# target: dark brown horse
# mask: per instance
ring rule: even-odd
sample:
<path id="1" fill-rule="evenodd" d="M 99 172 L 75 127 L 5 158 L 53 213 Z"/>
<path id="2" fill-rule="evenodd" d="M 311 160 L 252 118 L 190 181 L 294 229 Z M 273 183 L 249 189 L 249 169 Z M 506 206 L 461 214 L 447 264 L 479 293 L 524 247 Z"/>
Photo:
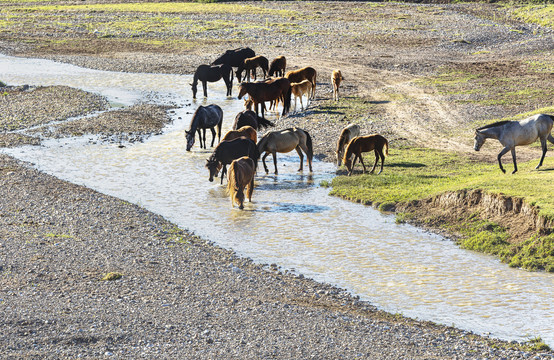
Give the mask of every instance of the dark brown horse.
<path id="1" fill-rule="evenodd" d="M 212 64 L 213 65 L 226 64 L 232 67 L 238 67 L 243 63 L 245 59 L 254 57 L 255 53 L 252 49 L 248 48 L 239 48 L 232 50 L 228 50 L 222 55 L 215 60 Z"/>
<path id="2" fill-rule="evenodd" d="M 373 173 L 380 157 L 381 160 L 381 168 L 378 174 L 382 173 L 385 156 L 383 152 L 383 148 L 385 149 L 385 153 L 388 157 L 388 142 L 386 138 L 378 134 L 369 135 L 354 137 L 348 145 L 344 154 L 343 161 L 349 172 L 348 175 L 351 175 L 354 166 L 357 159 L 359 159 L 363 167 L 363 172 L 364 174 L 366 169 L 362 157 L 362 153 L 365 152 L 375 151 L 375 162 L 370 172 Z M 354 155 L 354 161 L 351 160 L 352 155 Z"/>
<path id="3" fill-rule="evenodd" d="M 223 110 L 217 105 L 212 104 L 207 106 L 199 106 L 192 118 L 189 130 L 185 131 L 187 144 L 185 149 L 189 152 L 195 142 L 195 134 L 197 131 L 200 141 L 200 148 L 206 148 L 206 129 L 210 129 L 212 133 L 212 141 L 211 146 L 214 147 L 216 132 L 215 128 L 217 127 L 218 140 L 221 138 L 221 131 L 223 116 Z"/>
<path id="4" fill-rule="evenodd" d="M 272 61 L 269 67 L 268 76 L 274 76 L 281 77 L 285 76 L 286 63 L 286 59 L 285 56 L 279 56 Z"/>
<path id="5" fill-rule="evenodd" d="M 279 99 L 283 99 L 283 109 L 282 116 L 288 113 L 290 109 L 291 99 L 291 90 L 290 81 L 285 78 L 278 78 L 270 82 L 241 83 L 239 87 L 239 93 L 238 98 L 241 99 L 246 94 L 248 94 L 254 103 L 256 114 L 258 114 L 258 104 L 261 104 L 262 119 L 264 116 L 264 108 L 263 103 L 266 101 L 270 101 Z"/>
<path id="6" fill-rule="evenodd" d="M 222 169 L 221 178 L 221 184 L 227 171 L 226 166 L 234 160 L 243 156 L 249 156 L 256 164 L 259 157 L 258 151 L 255 143 L 251 140 L 243 137 L 232 140 L 220 142 L 212 154 L 207 160 L 206 166 L 209 171 L 209 181 L 212 182 L 214 177 L 217 177 L 220 169 Z"/>
<path id="7" fill-rule="evenodd" d="M 257 76 L 256 71 L 257 67 L 261 68 L 265 79 L 267 75 L 268 71 L 268 59 L 265 57 L 260 55 L 254 57 L 245 59 L 242 65 L 238 66 L 236 73 L 236 77 L 238 82 L 245 81 L 250 81 L 251 71 L 253 75 L 255 81 Z M 244 79 L 241 79 L 243 70 L 247 71 L 246 72 Z"/>
<path id="8" fill-rule="evenodd" d="M 244 209 L 245 191 L 246 189 L 246 196 L 251 203 L 253 201 L 251 200 L 254 186 L 254 179 L 256 171 L 256 165 L 252 159 L 246 156 L 232 161 L 229 167 L 227 191 L 230 195 L 232 208 L 236 202 L 240 209 Z"/>
<path id="9" fill-rule="evenodd" d="M 252 126 L 255 130 L 259 130 L 262 128 L 266 128 L 270 126 L 273 127 L 274 123 L 266 119 L 260 117 L 253 111 L 249 110 L 245 110 L 240 112 L 236 115 L 235 121 L 232 128 L 235 130 L 244 126 Z"/>
<path id="10" fill-rule="evenodd" d="M 265 162 L 265 158 L 270 154 L 272 154 L 274 163 L 275 174 L 278 174 L 276 154 L 277 152 L 286 153 L 296 150 L 300 158 L 300 167 L 298 171 L 303 171 L 303 152 L 306 153 L 310 172 L 312 171 L 313 148 L 311 136 L 304 130 L 297 128 L 291 128 L 278 131 L 273 131 L 266 133 L 258 143 L 258 151 L 261 156 L 265 151 L 265 155 L 262 158 L 262 162 L 266 173 L 268 173 L 268 168 Z"/>
<path id="11" fill-rule="evenodd" d="M 231 96 L 232 92 L 232 83 L 233 79 L 232 68 L 228 65 L 222 64 L 224 65 L 200 65 L 197 69 L 194 75 L 193 83 L 191 85 L 193 94 L 193 98 L 196 98 L 198 81 L 202 82 L 204 97 L 207 97 L 207 82 L 215 82 L 223 79 L 225 83 L 227 90 L 227 96 Z"/>
<path id="12" fill-rule="evenodd" d="M 299 83 L 303 80 L 308 80 L 312 83 L 312 87 L 311 98 L 314 99 L 315 97 L 316 81 L 317 73 L 315 69 L 311 67 L 306 67 L 299 69 L 290 71 L 286 73 L 285 77 L 289 79 L 291 83 Z"/>

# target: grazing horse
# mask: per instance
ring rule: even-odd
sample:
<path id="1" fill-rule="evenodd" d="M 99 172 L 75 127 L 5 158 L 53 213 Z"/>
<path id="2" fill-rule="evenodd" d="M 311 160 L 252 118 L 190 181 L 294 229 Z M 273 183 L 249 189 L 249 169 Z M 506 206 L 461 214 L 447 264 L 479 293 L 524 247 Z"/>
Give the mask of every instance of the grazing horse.
<path id="1" fill-rule="evenodd" d="M 258 104 L 262 104 L 261 109 L 263 119 L 264 117 L 264 108 L 263 103 L 266 101 L 272 101 L 280 98 L 284 98 L 283 109 L 282 116 L 288 113 L 290 109 L 291 97 L 291 90 L 290 81 L 285 78 L 279 78 L 269 82 L 260 82 L 248 83 L 244 82 L 240 84 L 238 98 L 241 99 L 246 93 L 253 100 L 255 108 L 256 114 L 258 114 Z"/>
<path id="2" fill-rule="evenodd" d="M 268 76 L 272 76 L 283 77 L 285 74 L 286 64 L 286 60 L 285 56 L 280 56 L 272 60 L 272 61 L 269 67 Z"/>
<path id="3" fill-rule="evenodd" d="M 249 110 L 245 110 L 240 112 L 236 115 L 235 121 L 232 128 L 234 131 L 244 126 L 250 126 L 256 130 L 260 130 L 262 128 L 266 128 L 270 126 L 273 127 L 274 123 L 266 119 L 260 117 L 253 111 Z"/>
<path id="4" fill-rule="evenodd" d="M 252 49 L 248 48 L 238 48 L 233 50 L 228 50 L 222 55 L 215 60 L 212 64 L 213 65 L 226 64 L 232 67 L 238 67 L 243 64 L 245 59 L 254 57 L 255 53 Z"/>
<path id="5" fill-rule="evenodd" d="M 294 108 L 296 112 L 297 97 L 298 98 L 300 99 L 301 107 L 302 112 L 304 109 L 302 99 L 303 95 L 306 94 L 307 96 L 307 107 L 309 102 L 312 85 L 310 81 L 308 80 L 304 80 L 299 83 L 291 83 L 291 92 L 294 97 L 295 102 L 294 103 Z"/>
<path id="6" fill-rule="evenodd" d="M 537 170 L 542 165 L 547 149 L 547 140 L 554 144 L 554 139 L 551 134 L 554 121 L 554 115 L 539 114 L 520 121 L 501 121 L 478 128 L 475 132 L 475 138 L 474 149 L 478 152 L 487 138 L 491 138 L 499 140 L 504 147 L 497 157 L 500 169 L 505 173 L 506 172 L 502 165 L 501 157 L 509 151 L 511 151 L 514 167 L 512 174 L 517 172 L 517 168 L 515 147 L 521 145 L 527 145 L 533 143 L 539 138 L 541 143 L 542 155 L 539 163 L 536 167 Z"/>
<path id="7" fill-rule="evenodd" d="M 268 72 L 268 59 L 265 57 L 260 55 L 254 57 L 245 59 L 242 65 L 238 66 L 236 73 L 237 81 L 241 83 L 242 72 L 246 69 L 245 79 L 243 80 L 250 81 L 251 72 L 253 72 L 254 79 L 255 81 L 257 76 L 256 72 L 256 68 L 259 67 L 262 69 L 265 78 Z"/>
<path id="8" fill-rule="evenodd" d="M 353 138 L 359 136 L 360 132 L 360 128 L 359 125 L 354 124 L 350 124 L 344 128 L 341 133 L 337 142 L 337 147 L 335 152 L 337 159 L 337 167 L 340 167 L 343 155 L 344 149 Z"/>
<path id="9" fill-rule="evenodd" d="M 275 174 L 278 174 L 276 152 L 287 153 L 293 150 L 296 150 L 300 158 L 300 167 L 298 171 L 303 171 L 303 155 L 302 151 L 306 154 L 310 172 L 312 172 L 313 146 L 311 137 L 308 132 L 299 128 L 291 128 L 283 130 L 267 132 L 258 143 L 258 151 L 261 156 L 265 151 L 265 155 L 262 158 L 262 162 L 266 173 L 270 172 L 265 162 L 266 157 L 271 153 L 273 158 Z"/>
<path id="10" fill-rule="evenodd" d="M 243 156 L 247 156 L 254 160 L 257 163 L 259 155 L 255 142 L 247 138 L 242 137 L 232 140 L 220 142 L 212 154 L 207 160 L 206 166 L 209 171 L 209 181 L 212 182 L 214 177 L 217 177 L 219 170 L 223 168 L 221 175 L 221 184 L 227 171 L 226 166 L 234 160 Z"/>
<path id="11" fill-rule="evenodd" d="M 231 199 L 231 206 L 234 207 L 235 202 L 239 207 L 239 209 L 243 209 L 244 205 L 245 195 L 244 191 L 246 190 L 246 196 L 251 203 L 253 201 L 251 200 L 254 186 L 254 179 L 256 168 L 254 160 L 246 156 L 244 156 L 231 162 L 228 173 L 228 178 L 227 191 Z"/>
<path id="12" fill-rule="evenodd" d="M 339 95 L 339 88 L 340 84 L 344 79 L 340 70 L 333 70 L 331 77 L 331 79 L 333 86 L 333 99 L 337 101 L 338 101 Z"/>
<path id="13" fill-rule="evenodd" d="M 250 139 L 255 142 L 257 142 L 257 132 L 253 127 L 249 126 L 242 126 L 242 127 L 236 130 L 231 130 L 226 133 L 222 139 L 222 141 L 227 140 L 232 140 L 241 137 L 245 137 Z"/>
<path id="14" fill-rule="evenodd" d="M 224 64 L 222 65 L 200 65 L 195 72 L 193 82 L 191 85 L 194 99 L 196 98 L 197 90 L 197 85 L 199 80 L 202 82 L 204 97 L 207 97 L 207 82 L 214 82 L 218 81 L 223 78 L 227 89 L 227 96 L 231 96 L 232 90 L 232 80 L 233 82 L 232 68 L 229 66 Z"/>
<path id="15" fill-rule="evenodd" d="M 348 175 L 351 175 L 356 161 L 358 157 L 363 167 L 363 173 L 365 173 L 365 165 L 362 158 L 362 153 L 365 152 L 375 151 L 375 162 L 370 172 L 373 173 L 380 157 L 381 159 L 381 168 L 378 174 L 382 173 L 385 156 L 382 149 L 385 148 L 385 153 L 388 157 L 388 140 L 379 134 L 373 134 L 371 135 L 354 137 L 349 143 L 344 154 L 343 161 L 349 172 Z M 351 159 L 351 155 L 355 155 L 353 162 Z"/>
<path id="16" fill-rule="evenodd" d="M 189 152 L 195 142 L 195 133 L 198 132 L 200 143 L 200 147 L 206 149 L 206 129 L 210 129 L 212 133 L 212 138 L 211 147 L 215 146 L 214 145 L 216 132 L 215 127 L 217 127 L 218 142 L 221 137 L 221 131 L 223 116 L 223 110 L 217 105 L 212 104 L 207 106 L 199 106 L 192 118 L 189 130 L 185 131 L 187 144 L 185 149 Z"/>
<path id="17" fill-rule="evenodd" d="M 312 91 L 311 95 L 312 99 L 315 98 L 315 94 L 316 82 L 317 73 L 315 69 L 311 67 L 305 67 L 300 69 L 290 71 L 286 73 L 285 77 L 289 79 L 291 83 L 298 83 L 304 80 L 309 80 L 312 84 Z"/>

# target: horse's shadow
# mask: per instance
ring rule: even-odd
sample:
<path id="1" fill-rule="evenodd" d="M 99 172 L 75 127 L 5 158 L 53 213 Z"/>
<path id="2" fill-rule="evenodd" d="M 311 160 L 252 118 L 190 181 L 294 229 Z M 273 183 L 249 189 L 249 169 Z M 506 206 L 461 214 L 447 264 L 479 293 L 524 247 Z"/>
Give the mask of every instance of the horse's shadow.
<path id="1" fill-rule="evenodd" d="M 321 213 L 325 211 L 330 210 L 330 207 L 311 204 L 302 204 L 286 203 L 267 201 L 257 203 L 261 206 L 254 211 L 264 212 L 283 213 Z"/>
<path id="2" fill-rule="evenodd" d="M 410 162 L 394 162 L 396 163 L 391 163 L 385 166 L 390 167 L 410 168 L 417 168 L 426 167 L 427 165 L 422 163 Z"/>

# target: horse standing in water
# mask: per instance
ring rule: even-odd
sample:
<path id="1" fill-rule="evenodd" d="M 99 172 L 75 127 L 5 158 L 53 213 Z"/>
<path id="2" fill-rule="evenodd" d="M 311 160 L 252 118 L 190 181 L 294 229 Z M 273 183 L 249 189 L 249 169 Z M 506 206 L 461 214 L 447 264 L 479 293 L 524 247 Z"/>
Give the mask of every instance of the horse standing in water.
<path id="1" fill-rule="evenodd" d="M 257 142 L 257 132 L 253 127 L 249 126 L 244 126 L 240 128 L 235 130 L 231 130 L 226 133 L 223 138 L 222 141 L 231 140 L 242 137 L 245 137 L 250 139 L 255 142 Z"/>
<path id="2" fill-rule="evenodd" d="M 194 100 L 196 98 L 197 90 L 197 85 L 199 80 L 202 82 L 204 97 L 207 97 L 207 82 L 214 82 L 218 81 L 223 78 L 227 89 L 227 96 L 231 96 L 232 92 L 232 85 L 233 77 L 232 68 L 228 65 L 223 64 L 221 65 L 200 65 L 195 72 L 193 82 L 191 85 Z"/>
<path id="3" fill-rule="evenodd" d="M 285 78 L 279 78 L 269 82 L 262 82 L 248 83 L 244 82 L 240 84 L 238 98 L 241 99 L 244 95 L 248 94 L 254 103 L 256 114 L 258 114 L 258 104 L 261 104 L 262 119 L 264 116 L 264 102 L 280 99 L 283 99 L 283 109 L 282 116 L 288 113 L 290 109 L 291 97 L 291 90 L 290 81 Z"/>
<path id="4" fill-rule="evenodd" d="M 536 167 L 537 170 L 542 164 L 547 151 L 547 140 L 554 144 L 554 139 L 551 134 L 551 132 L 554 122 L 554 116 L 543 114 L 539 114 L 520 121 L 502 121 L 487 125 L 479 128 L 475 130 L 474 147 L 475 151 L 479 151 L 487 138 L 491 138 L 499 140 L 504 147 L 497 157 L 499 166 L 502 172 L 506 172 L 502 165 L 501 157 L 509 151 L 511 151 L 514 166 L 513 175 L 517 170 L 515 147 L 521 145 L 528 145 L 534 142 L 539 138 L 541 143 L 542 155 L 539 163 Z"/>
<path id="5" fill-rule="evenodd" d="M 240 112 L 236 116 L 235 121 L 232 127 L 233 130 L 236 130 L 244 126 L 252 126 L 255 130 L 259 130 L 262 128 L 266 128 L 270 126 L 273 127 L 274 123 L 266 119 L 259 117 L 254 111 L 250 110 L 245 110 Z"/>
<path id="6" fill-rule="evenodd" d="M 342 130 L 337 143 L 337 147 L 335 152 L 337 159 L 337 167 L 340 167 L 343 155 L 344 149 L 353 138 L 359 136 L 360 132 L 360 128 L 359 125 L 354 124 L 350 124 Z"/>
<path id="7" fill-rule="evenodd" d="M 195 133 L 197 132 L 199 137 L 200 147 L 206 149 L 206 129 L 210 129 L 212 133 L 212 138 L 211 147 L 214 147 L 216 132 L 215 128 L 217 127 L 218 142 L 221 138 L 221 130 L 223 118 L 223 110 L 217 105 L 214 104 L 206 106 L 199 106 L 195 112 L 192 118 L 189 130 L 185 131 L 187 144 L 185 149 L 189 152 L 195 142 Z"/>
<path id="8" fill-rule="evenodd" d="M 268 59 L 265 57 L 260 55 L 254 57 L 245 59 L 242 65 L 239 65 L 236 73 L 237 81 L 240 82 L 245 80 L 250 82 L 251 71 L 253 75 L 255 81 L 257 76 L 256 72 L 256 68 L 260 67 L 262 70 L 264 78 L 267 76 L 268 70 Z M 247 71 L 246 72 L 244 79 L 241 79 L 243 70 Z"/>
<path id="9" fill-rule="evenodd" d="M 212 182 L 214 177 L 217 177 L 220 169 L 222 169 L 221 178 L 221 185 L 227 171 L 226 166 L 234 160 L 243 156 L 247 156 L 254 160 L 256 164 L 259 157 L 259 154 L 256 145 L 256 143 L 249 139 L 243 137 L 232 140 L 220 142 L 212 154 L 207 160 L 206 167 L 209 171 L 209 181 Z"/>
<path id="10" fill-rule="evenodd" d="M 261 156 L 265 151 L 265 155 L 262 158 L 262 162 L 266 173 L 270 172 L 269 171 L 264 159 L 271 153 L 273 158 L 275 174 L 278 174 L 276 152 L 287 153 L 296 150 L 300 158 L 300 167 L 298 171 L 303 171 L 303 155 L 302 151 L 306 154 L 310 172 L 312 172 L 313 146 L 311 136 L 304 130 L 297 128 L 291 128 L 278 131 L 273 131 L 266 133 L 258 143 L 258 152 Z"/>
<path id="11" fill-rule="evenodd" d="M 381 168 L 378 174 L 382 173 L 385 156 L 383 152 L 383 148 L 385 149 L 385 153 L 388 157 L 388 140 L 379 134 L 373 134 L 371 135 L 354 137 L 349 143 L 344 154 L 343 161 L 349 172 L 348 175 L 351 175 L 354 166 L 357 159 L 359 159 L 363 167 L 363 172 L 364 174 L 366 169 L 361 154 L 365 152 L 375 151 L 375 162 L 370 172 L 373 173 L 380 157 L 381 159 Z M 350 160 L 352 155 L 354 155 L 354 161 Z"/>
<path id="12" fill-rule="evenodd" d="M 227 192 L 230 194 L 232 208 L 236 202 L 240 209 L 244 209 L 244 205 L 245 195 L 244 191 L 246 190 L 246 196 L 251 203 L 253 201 L 251 200 L 254 186 L 254 179 L 256 168 L 254 161 L 248 155 L 232 161 L 229 167 L 228 176 Z"/>
<path id="13" fill-rule="evenodd" d="M 255 53 L 252 49 L 248 48 L 238 48 L 233 50 L 228 50 L 222 55 L 215 60 L 212 64 L 213 65 L 226 64 L 232 67 L 238 67 L 243 63 L 245 59 L 254 57 Z"/>

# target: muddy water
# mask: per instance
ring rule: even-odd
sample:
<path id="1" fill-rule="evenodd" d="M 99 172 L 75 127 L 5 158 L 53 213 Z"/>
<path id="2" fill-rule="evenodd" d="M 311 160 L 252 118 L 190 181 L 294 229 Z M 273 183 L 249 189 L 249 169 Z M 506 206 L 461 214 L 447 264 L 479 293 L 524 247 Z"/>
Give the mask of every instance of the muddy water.
<path id="1" fill-rule="evenodd" d="M 162 135 L 153 137 L 143 143 L 131 144 L 121 148 L 113 144 L 103 144 L 90 137 L 44 142 L 44 146 L 13 149 L 6 152 L 56 176 L 138 204 L 224 247 L 230 248 L 261 263 L 274 263 L 316 279 L 338 285 L 385 310 L 416 318 L 438 322 L 505 339 L 525 340 L 532 336 L 541 336 L 549 345 L 554 345 L 554 278 L 553 274 L 533 273 L 510 268 L 491 257 L 457 248 L 449 241 L 406 225 L 396 225 L 393 216 L 383 215 L 371 208 L 327 196 L 328 190 L 317 185 L 322 181 L 332 179 L 335 165 L 315 161 L 313 173 L 298 173 L 298 156 L 279 155 L 279 176 L 258 173 L 252 202 L 242 211 L 232 208 L 219 181 L 209 184 L 204 164 L 211 151 L 202 151 L 195 145 L 192 152 L 185 152 L 184 131 L 188 126 L 191 114 L 199 103 L 192 103 L 188 85 L 190 77 L 173 75 L 131 74 L 94 71 L 52 62 L 0 56 L 0 80 L 12 84 L 48 85 L 61 84 L 101 93 L 117 104 L 128 105 L 145 100 L 179 105 L 172 124 Z M 224 127 L 229 128 L 236 113 L 241 110 L 241 102 L 226 97 L 222 84 L 209 84 L 209 103 L 217 103 L 224 109 Z"/>

